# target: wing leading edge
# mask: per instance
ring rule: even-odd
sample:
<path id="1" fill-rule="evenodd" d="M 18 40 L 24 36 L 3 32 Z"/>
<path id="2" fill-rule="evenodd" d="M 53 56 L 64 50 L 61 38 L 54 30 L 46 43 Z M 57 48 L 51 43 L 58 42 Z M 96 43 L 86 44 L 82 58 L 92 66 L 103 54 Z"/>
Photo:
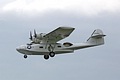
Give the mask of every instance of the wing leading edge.
<path id="1" fill-rule="evenodd" d="M 69 27 L 60 27 L 51 32 L 45 35 L 44 34 L 43 40 L 44 42 L 49 43 L 55 43 L 67 37 L 72 33 L 75 28 Z"/>

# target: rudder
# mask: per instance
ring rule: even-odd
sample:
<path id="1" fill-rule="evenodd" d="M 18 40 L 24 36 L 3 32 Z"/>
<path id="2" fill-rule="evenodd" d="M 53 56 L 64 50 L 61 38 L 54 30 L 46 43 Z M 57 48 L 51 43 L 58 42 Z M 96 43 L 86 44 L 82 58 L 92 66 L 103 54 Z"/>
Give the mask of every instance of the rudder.
<path id="1" fill-rule="evenodd" d="M 105 44 L 104 43 L 104 36 L 107 36 L 103 34 L 102 30 L 98 29 L 94 30 L 94 31 L 91 35 L 91 36 L 87 41 L 87 43 L 89 43 L 96 46 L 99 45 Z"/>

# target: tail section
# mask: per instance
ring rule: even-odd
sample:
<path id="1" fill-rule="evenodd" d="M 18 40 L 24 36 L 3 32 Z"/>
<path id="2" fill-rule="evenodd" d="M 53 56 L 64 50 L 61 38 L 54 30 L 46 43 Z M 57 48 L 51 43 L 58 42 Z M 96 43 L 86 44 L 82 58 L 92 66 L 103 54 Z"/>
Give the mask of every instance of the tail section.
<path id="1" fill-rule="evenodd" d="M 102 30 L 98 29 L 94 30 L 94 31 L 91 35 L 91 37 L 87 40 L 87 44 L 88 43 L 92 45 L 96 45 L 95 46 L 104 44 L 104 36 L 107 36 L 103 34 Z"/>

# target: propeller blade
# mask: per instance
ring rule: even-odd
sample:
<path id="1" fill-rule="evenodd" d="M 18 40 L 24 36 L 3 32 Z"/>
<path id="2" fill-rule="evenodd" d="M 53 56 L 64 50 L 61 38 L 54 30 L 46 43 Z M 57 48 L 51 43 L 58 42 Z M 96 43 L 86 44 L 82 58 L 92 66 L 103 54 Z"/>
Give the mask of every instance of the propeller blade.
<path id="1" fill-rule="evenodd" d="M 34 36 L 36 39 L 37 35 L 36 30 L 34 28 Z"/>
<path id="2" fill-rule="evenodd" d="M 32 40 L 32 32 L 30 30 L 30 38 L 28 39 Z"/>

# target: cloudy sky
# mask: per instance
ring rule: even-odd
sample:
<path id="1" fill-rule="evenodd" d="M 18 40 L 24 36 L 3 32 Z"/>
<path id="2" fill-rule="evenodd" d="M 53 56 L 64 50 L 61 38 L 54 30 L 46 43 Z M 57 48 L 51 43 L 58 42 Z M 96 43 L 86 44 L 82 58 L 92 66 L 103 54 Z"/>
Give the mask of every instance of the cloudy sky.
<path id="1" fill-rule="evenodd" d="M 0 0 L 0 35 L 1 33 L 0 40 L 0 50 L 1 54 L 0 59 L 0 80 L 55 80 L 120 80 L 120 51 L 119 47 L 120 41 L 120 0 L 58 0 L 4 0 Z M 42 32 L 47 33 L 60 26 L 70 26 L 75 28 L 75 31 L 67 38 L 59 42 L 83 42 L 87 40 L 87 39 L 91 34 L 93 30 L 98 28 L 103 30 L 106 35 L 105 40 L 105 45 L 104 45 L 97 47 L 79 50 L 71 54 L 57 55 L 53 58 L 51 58 L 47 61 L 43 59 L 43 56 L 30 56 L 29 55 L 27 59 L 24 59 L 22 54 L 21 54 L 16 51 L 16 47 L 22 44 L 30 43 L 29 42 L 29 31 L 33 31 L 35 28 L 38 32 Z"/>

